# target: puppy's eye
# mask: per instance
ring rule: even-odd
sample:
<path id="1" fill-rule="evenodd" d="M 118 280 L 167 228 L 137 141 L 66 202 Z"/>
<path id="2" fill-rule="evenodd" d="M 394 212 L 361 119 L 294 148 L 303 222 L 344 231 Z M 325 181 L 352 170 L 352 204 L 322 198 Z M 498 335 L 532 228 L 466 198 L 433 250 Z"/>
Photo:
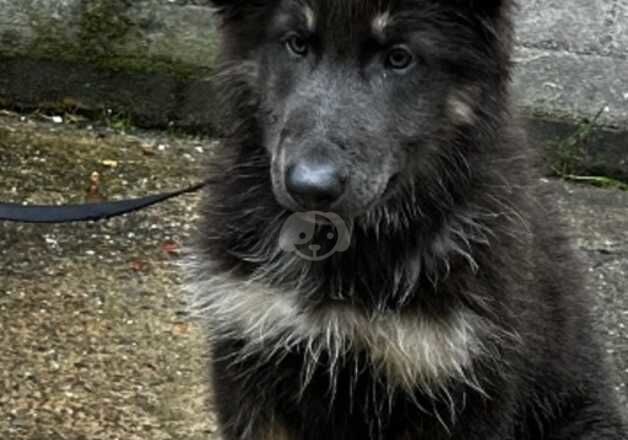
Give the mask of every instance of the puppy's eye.
<path id="1" fill-rule="evenodd" d="M 409 50 L 404 47 L 395 47 L 389 51 L 386 57 L 386 66 L 391 69 L 400 71 L 405 70 L 412 66 L 415 60 L 414 56 Z"/>
<path id="2" fill-rule="evenodd" d="M 295 34 L 290 36 L 285 42 L 287 50 L 294 55 L 300 57 L 304 57 L 308 54 L 309 50 L 309 45 L 306 39 L 300 36 Z"/>

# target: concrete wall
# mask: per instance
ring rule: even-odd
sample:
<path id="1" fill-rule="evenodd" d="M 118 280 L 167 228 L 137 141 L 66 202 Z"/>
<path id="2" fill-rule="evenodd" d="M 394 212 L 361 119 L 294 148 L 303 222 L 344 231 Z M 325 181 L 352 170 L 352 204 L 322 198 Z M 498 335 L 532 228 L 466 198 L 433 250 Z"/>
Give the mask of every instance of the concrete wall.
<path id="1" fill-rule="evenodd" d="M 211 128 L 215 109 L 208 80 L 215 52 L 214 28 L 208 0 L 0 0 L 0 105 L 25 108 L 48 107 L 92 111 L 108 108 L 133 114 L 137 123 L 156 126 L 173 125 Z M 607 163 L 601 167 L 606 174 L 628 178 L 628 143 L 624 134 L 628 129 L 628 0 L 522 0 L 518 15 L 517 66 L 514 83 L 517 100 L 530 118 L 532 138 L 537 141 L 558 140 L 572 131 L 575 125 L 584 118 L 590 118 L 603 109 L 599 122 L 615 131 L 597 131 L 598 136 L 580 148 L 581 163 Z"/>
<path id="2" fill-rule="evenodd" d="M 170 71 L 184 73 L 211 65 L 214 53 L 212 15 L 210 9 L 190 1 L 158 0 L 0 0 L 0 55 L 22 55 L 71 61 L 89 61 L 105 67 L 118 67 L 126 69 Z"/>
<path id="3" fill-rule="evenodd" d="M 518 21 L 518 50 L 516 60 L 518 64 L 515 86 L 520 101 L 528 108 L 538 112 L 571 117 L 595 115 L 600 109 L 605 109 L 600 121 L 611 125 L 628 127 L 628 0 L 527 0 L 522 1 Z"/>
<path id="4" fill-rule="evenodd" d="M 211 10 L 201 2 L 168 0 L 0 0 L 0 105 L 29 109 L 39 107 L 75 111 L 99 112 L 108 109 L 133 115 L 136 123 L 147 126 L 179 125 L 184 126 L 211 127 L 213 108 L 207 77 L 214 58 L 215 49 L 214 30 Z"/>
<path id="5" fill-rule="evenodd" d="M 529 115 L 535 115 L 530 120 L 530 137 L 537 142 L 550 142 L 550 157 L 557 157 L 569 172 L 585 174 L 602 174 L 628 180 L 628 0 L 521 0 L 517 23 L 517 37 L 516 70 L 514 78 L 514 89 L 517 101 Z M 597 129 L 574 145 L 560 141 L 574 132 L 574 125 L 583 118 L 591 119 L 601 111 L 598 122 L 616 130 Z"/>

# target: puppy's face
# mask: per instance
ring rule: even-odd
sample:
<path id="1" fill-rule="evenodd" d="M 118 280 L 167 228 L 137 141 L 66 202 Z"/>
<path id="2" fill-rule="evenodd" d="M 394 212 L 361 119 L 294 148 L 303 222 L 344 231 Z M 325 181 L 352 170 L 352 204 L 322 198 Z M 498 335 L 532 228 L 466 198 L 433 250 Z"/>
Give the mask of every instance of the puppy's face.
<path id="1" fill-rule="evenodd" d="M 256 65 L 255 76 L 248 81 L 259 101 L 258 121 L 263 143 L 271 162 L 272 190 L 279 204 L 292 211 L 333 211 L 349 219 L 361 215 L 398 191 L 411 187 L 427 193 L 443 185 L 443 180 L 453 173 L 461 152 L 455 150 L 452 139 L 458 129 L 475 124 L 478 103 L 482 90 L 481 75 L 490 74 L 491 61 L 478 59 L 478 53 L 489 53 L 481 21 L 470 6 L 460 7 L 453 1 L 278 0 L 261 6 L 250 0 L 248 6 L 223 6 L 231 11 L 229 38 L 240 40 L 231 43 L 243 58 Z M 495 5 L 486 8 L 494 12 L 500 2 L 487 2 Z M 253 35 L 245 29 L 253 26 L 259 29 Z"/>

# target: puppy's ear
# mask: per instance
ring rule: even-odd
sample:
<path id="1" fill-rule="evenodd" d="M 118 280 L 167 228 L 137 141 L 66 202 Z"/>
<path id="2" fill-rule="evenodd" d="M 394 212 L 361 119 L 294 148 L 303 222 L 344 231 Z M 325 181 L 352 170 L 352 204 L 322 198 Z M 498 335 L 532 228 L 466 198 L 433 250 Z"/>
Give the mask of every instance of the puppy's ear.
<path id="1" fill-rule="evenodd" d="M 244 5 L 245 1 L 239 0 L 209 0 L 210 5 L 214 7 L 219 14 L 223 14 L 232 13 Z"/>
<path id="2" fill-rule="evenodd" d="M 253 10 L 262 6 L 269 1 L 259 0 L 209 0 L 210 4 L 215 7 L 218 13 L 225 16 L 233 16 L 240 15 L 247 11 Z"/>
<path id="3" fill-rule="evenodd" d="M 449 0 L 449 2 L 459 7 L 464 8 L 482 15 L 486 15 L 493 16 L 498 14 L 502 7 L 511 2 L 511 0 Z"/>

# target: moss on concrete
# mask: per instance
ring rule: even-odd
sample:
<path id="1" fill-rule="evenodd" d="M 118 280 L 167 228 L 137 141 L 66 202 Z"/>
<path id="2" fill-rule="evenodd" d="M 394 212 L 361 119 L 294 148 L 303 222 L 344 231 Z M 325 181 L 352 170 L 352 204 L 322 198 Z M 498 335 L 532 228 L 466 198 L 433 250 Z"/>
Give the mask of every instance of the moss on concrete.
<path id="1" fill-rule="evenodd" d="M 603 111 L 602 109 L 592 120 L 585 120 L 581 122 L 570 136 L 555 142 L 549 142 L 546 148 L 548 162 L 552 171 L 558 176 L 576 175 L 583 172 L 586 159 L 586 153 L 585 146 L 590 140 L 596 126 L 598 120 Z"/>
<path id="2" fill-rule="evenodd" d="M 75 47 L 64 42 L 56 45 L 49 41 L 44 44 L 36 43 L 28 53 L 28 57 L 35 60 L 65 61 L 79 63 L 87 62 L 102 69 L 107 70 L 135 73 L 144 73 L 151 74 L 155 73 L 173 76 L 179 79 L 186 79 L 204 77 L 211 74 L 211 70 L 165 57 L 157 57 L 143 58 L 139 56 L 118 56 L 111 53 L 100 57 L 87 58 L 83 55 L 88 50 L 84 47 Z"/>
<path id="3" fill-rule="evenodd" d="M 130 0 L 99 0 L 81 3 L 80 28 L 77 39 L 78 45 L 77 49 L 84 59 L 91 61 L 96 61 L 110 54 L 116 42 L 122 40 L 133 28 L 131 20 L 127 17 L 126 13 L 131 4 Z"/>
<path id="4" fill-rule="evenodd" d="M 592 160 L 588 151 L 588 146 L 595 141 L 595 131 L 598 127 L 598 120 L 604 110 L 600 110 L 598 114 L 590 120 L 584 120 L 579 123 L 571 134 L 555 141 L 547 142 L 545 146 L 545 159 L 552 175 L 571 181 L 590 185 L 602 188 L 612 188 L 628 191 L 628 183 L 619 178 L 608 176 L 603 172 L 599 174 L 593 169 Z"/>
<path id="5" fill-rule="evenodd" d="M 158 48 L 151 53 L 147 49 L 142 27 L 134 19 L 130 9 L 133 5 L 132 0 L 94 0 L 87 2 L 81 2 L 77 17 L 78 25 L 76 30 L 69 31 L 66 27 L 73 27 L 71 20 L 62 27 L 59 22 L 49 17 L 33 16 L 31 23 L 34 37 L 29 47 L 25 50 L 18 45 L 5 44 L 0 47 L 0 55 L 13 57 L 20 56 L 36 59 L 87 63 L 109 70 L 137 73 L 157 73 L 170 75 L 183 79 L 205 76 L 208 74 L 215 55 L 216 42 L 212 33 L 208 31 L 208 42 L 199 42 L 197 49 L 193 45 L 184 51 L 178 46 L 178 42 L 166 35 L 160 40 L 150 42 Z M 181 57 L 184 52 L 195 52 L 186 58 Z M 199 59 L 198 63 L 192 60 Z"/>

